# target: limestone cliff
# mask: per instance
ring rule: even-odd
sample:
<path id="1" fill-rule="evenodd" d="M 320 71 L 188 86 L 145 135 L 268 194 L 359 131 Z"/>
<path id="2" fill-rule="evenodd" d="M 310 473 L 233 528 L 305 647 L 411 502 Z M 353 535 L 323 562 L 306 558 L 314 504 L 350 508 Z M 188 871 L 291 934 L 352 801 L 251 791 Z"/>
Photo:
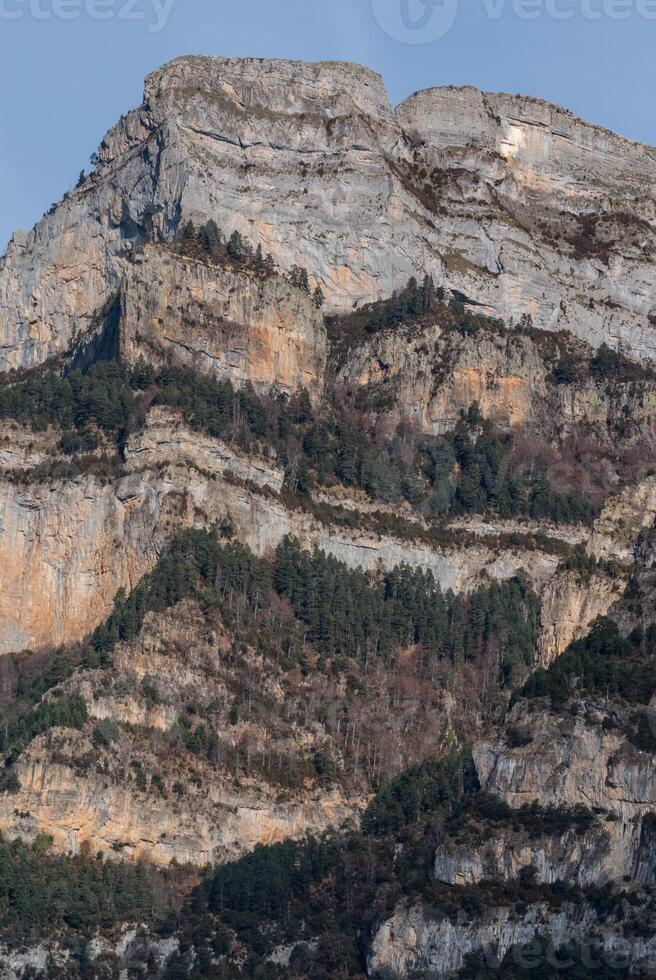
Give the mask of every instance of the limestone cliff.
<path id="1" fill-rule="evenodd" d="M 67 350 L 76 337 L 89 333 L 108 299 L 118 290 L 134 247 L 147 240 L 172 240 L 181 221 L 214 219 L 228 234 L 237 229 L 272 254 L 283 270 L 300 263 L 322 288 L 333 310 L 386 296 L 420 271 L 475 298 L 506 318 L 530 314 L 537 326 L 552 330 L 567 328 L 597 346 L 605 341 L 638 357 L 654 358 L 654 240 L 654 150 L 616 137 L 535 99 L 484 95 L 472 89 L 436 89 L 414 95 L 394 113 L 379 77 L 367 69 L 336 63 L 310 64 L 243 59 L 181 58 L 148 77 L 142 105 L 122 119 L 100 145 L 97 168 L 29 233 L 16 232 L 0 268 L 0 343 L 3 367 L 30 367 Z"/>
<path id="2" fill-rule="evenodd" d="M 340 526 L 338 510 L 325 524 L 305 510 L 290 510 L 278 494 L 285 475 L 268 460 L 241 456 L 219 441 L 189 430 L 175 413 L 159 408 L 150 413 L 146 426 L 129 440 L 125 450 L 125 467 L 110 484 L 92 476 L 25 485 L 0 481 L 0 548 L 4 556 L 0 578 L 0 651 L 6 653 L 79 640 L 107 616 L 119 587 L 129 591 L 153 564 L 167 540 L 183 526 L 210 526 L 229 517 L 242 540 L 259 556 L 272 551 L 286 534 L 294 534 L 306 548 L 318 546 L 354 568 L 391 568 L 402 563 L 430 569 L 445 590 L 469 590 L 488 576 L 503 581 L 524 570 L 545 598 L 544 654 L 547 658 L 562 650 L 587 625 L 616 601 L 623 587 L 621 575 L 615 582 L 602 575 L 592 583 L 555 577 L 559 563 L 558 556 L 522 545 L 522 525 L 505 529 L 521 533 L 516 544 L 502 545 L 494 534 L 476 540 L 455 525 L 452 544 L 432 543 L 420 521 L 408 540 L 379 531 L 363 511 L 360 529 Z"/>
<path id="3" fill-rule="evenodd" d="M 371 977 L 455 976 L 469 953 L 504 955 L 529 942 L 599 947 L 637 972 L 656 961 L 649 890 L 656 885 L 655 776 L 649 624 L 656 616 L 656 294 L 656 153 L 536 100 L 448 87 L 417 93 L 394 111 L 377 74 L 351 65 L 202 57 L 178 59 L 147 78 L 143 103 L 106 135 L 89 174 L 28 233 L 17 232 L 0 264 L 0 372 L 0 412 L 0 688 L 5 769 L 0 774 L 0 832 L 61 854 L 97 853 L 167 868 L 165 876 L 250 854 L 257 845 L 354 828 L 375 792 L 384 831 L 344 839 L 367 856 L 366 883 L 382 886 L 348 941 Z M 80 956 L 163 978 L 167 960 L 182 949 L 190 969 L 229 967 L 221 943 L 241 967 L 270 943 L 263 970 L 303 969 L 303 957 L 327 953 L 310 930 L 325 928 L 341 874 L 303 894 L 304 913 L 245 929 L 242 910 L 201 957 L 174 901 L 177 926 L 155 940 L 130 927 L 93 940 Z M 266 564 L 286 536 L 372 575 L 340 578 L 370 590 L 359 611 L 387 601 L 383 588 L 412 587 L 401 614 L 427 594 L 447 611 L 428 640 L 410 614 L 387 657 L 384 616 L 347 654 L 336 639 L 339 608 L 324 613 L 334 631 L 322 647 L 296 607 L 283 548 Z M 181 592 L 171 571 L 168 594 L 137 612 L 120 598 L 166 562 L 171 541 L 192 527 L 222 555 L 232 548 L 253 574 L 231 593 L 220 561 Z M 640 674 L 615 689 L 601 672 L 585 687 L 568 652 L 569 675 L 551 686 L 559 656 L 606 614 L 619 623 L 614 636 Z M 75 946 L 49 941 L 3 952 L 10 978 L 37 970 L 76 970 Z M 427 790 L 413 766 L 473 743 L 472 757 Z M 442 657 L 445 632 L 471 628 L 477 642 Z M 446 596 L 429 591 L 407 569 L 429 570 Z M 471 816 L 472 800 L 485 801 L 502 816 Z M 93 629 L 129 607 L 135 622 L 114 620 L 89 641 Z M 495 642 L 509 621 L 529 635 Z M 227 244 L 234 231 L 248 239 L 243 255 Z M 320 588 L 307 602 L 329 606 Z M 126 402 L 115 414 L 109 390 Z"/>
<path id="4" fill-rule="evenodd" d="M 248 382 L 257 390 L 266 392 L 275 384 L 280 390 L 290 392 L 306 387 L 318 399 L 323 389 L 327 351 L 323 317 L 306 293 L 291 286 L 279 276 L 264 277 L 190 259 L 160 247 L 148 246 L 129 266 L 121 293 L 119 353 L 127 364 L 133 364 L 141 357 L 150 363 L 180 363 L 240 386 Z"/>
<path id="5" fill-rule="evenodd" d="M 67 682 L 62 693 L 75 692 L 85 698 L 90 720 L 83 732 L 56 729 L 31 743 L 16 770 L 22 787 L 15 795 L 0 794 L 0 830 L 6 835 L 30 840 L 42 833 L 50 836 L 57 851 L 77 853 L 84 847 L 133 860 L 143 858 L 162 866 L 175 862 L 200 866 L 241 855 L 254 847 L 339 826 L 358 815 L 367 794 L 340 785 L 324 786 L 308 775 L 286 785 L 282 777 L 273 780 L 261 760 L 282 758 L 291 773 L 328 737 L 318 726 L 281 722 L 286 699 L 285 720 L 297 713 L 291 692 L 283 688 L 280 674 L 249 652 L 244 663 L 235 659 L 231 634 L 219 620 L 209 625 L 193 603 L 185 603 L 164 616 L 150 616 L 136 644 L 120 646 L 109 671 L 86 671 Z M 185 729 L 180 719 L 204 719 L 220 737 L 220 747 L 213 762 L 185 748 Z M 252 684 L 258 703 L 241 722 L 228 721 L 232 704 L 238 704 L 245 684 Z M 269 699 L 282 715 L 275 732 L 258 714 L 257 705 Z"/>
<path id="6" fill-rule="evenodd" d="M 529 430 L 551 440 L 564 438 L 583 429 L 606 445 L 613 442 L 652 443 L 656 406 L 656 386 L 649 374 L 636 370 L 633 380 L 595 378 L 588 369 L 593 348 L 565 333 L 554 337 L 542 330 L 516 328 L 484 319 L 460 326 L 447 307 L 425 317 L 428 322 L 374 333 L 365 343 L 356 343 L 341 356 L 336 373 L 339 383 L 355 396 L 373 404 L 384 403 L 388 409 L 415 420 L 422 431 L 437 434 L 453 430 L 461 414 L 476 402 L 483 416 L 503 428 L 516 431 Z M 571 366 L 571 377 L 557 376 L 564 357 Z"/>
<path id="7" fill-rule="evenodd" d="M 424 971 L 440 980 L 455 976 L 462 966 L 468 954 L 483 950 L 485 959 L 492 967 L 497 966 L 514 947 L 518 948 L 517 967 L 539 968 L 545 961 L 553 963 L 555 952 L 562 947 L 572 946 L 606 951 L 612 962 L 640 970 L 652 966 L 655 945 L 651 939 L 633 942 L 623 935 L 621 921 L 603 922 L 591 906 L 566 906 L 557 912 L 542 904 L 531 905 L 520 917 L 508 908 L 489 910 L 482 917 L 454 922 L 422 908 L 399 909 L 379 930 L 374 938 L 369 959 L 369 975 L 376 978 L 391 976 L 408 977 L 415 971 Z"/>

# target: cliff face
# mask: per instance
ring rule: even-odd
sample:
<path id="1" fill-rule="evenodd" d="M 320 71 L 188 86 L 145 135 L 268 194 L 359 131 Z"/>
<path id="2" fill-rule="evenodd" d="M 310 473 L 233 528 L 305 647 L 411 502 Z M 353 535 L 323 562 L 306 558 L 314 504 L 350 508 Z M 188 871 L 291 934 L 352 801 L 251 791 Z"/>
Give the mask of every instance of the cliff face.
<path id="1" fill-rule="evenodd" d="M 512 746 L 507 737 L 497 743 L 481 742 L 474 747 L 475 770 L 484 792 L 509 804 L 513 811 L 530 804 L 554 808 L 563 815 L 564 826 L 550 835 L 500 824 L 479 832 L 477 840 L 442 834 L 438 839 L 433 871 L 436 880 L 460 888 L 495 882 L 516 883 L 525 879 L 548 885 L 568 881 L 582 889 L 605 886 L 610 892 L 629 882 L 640 895 L 640 885 L 651 886 L 655 879 L 653 824 L 656 790 L 652 755 L 637 750 L 616 730 L 627 718 L 625 709 L 589 702 L 570 704 L 561 712 L 547 711 L 529 702 L 520 702 L 508 717 L 508 725 L 527 733 L 521 746 Z M 590 947 L 622 954 L 624 965 L 639 973 L 641 967 L 649 970 L 655 952 L 650 940 L 634 942 L 625 935 L 618 922 L 586 903 L 584 890 L 574 907 L 539 906 L 499 907 L 472 915 L 460 912 L 456 920 L 425 907 L 399 906 L 374 934 L 369 957 L 370 976 L 384 976 L 386 970 L 405 978 L 415 970 L 427 970 L 442 978 L 456 975 L 469 953 L 492 957 L 499 964 L 507 954 L 523 955 L 530 947 L 540 963 L 549 949 Z M 578 806 L 595 815 L 585 830 L 567 826 L 567 808 Z"/>
<path id="2" fill-rule="evenodd" d="M 603 731 L 601 716 L 595 725 L 577 716 L 560 718 L 555 714 L 545 713 L 533 718 L 531 725 L 537 736 L 527 748 L 512 750 L 483 743 L 476 748 L 475 757 L 482 786 L 516 806 L 538 798 L 546 804 L 565 805 L 585 804 L 614 815 L 629 825 L 653 809 L 655 789 L 652 760 L 648 754 L 632 751 L 617 734 Z"/>
<path id="3" fill-rule="evenodd" d="M 602 922 L 591 906 L 566 906 L 558 912 L 539 904 L 529 907 L 520 918 L 509 909 L 494 910 L 471 922 L 455 922 L 431 915 L 429 910 L 418 908 L 401 909 L 376 935 L 369 960 L 370 977 L 409 976 L 414 971 L 425 971 L 440 980 L 457 975 L 468 954 L 486 950 L 486 958 L 492 968 L 499 965 L 507 953 L 515 947 L 519 948 L 518 967 L 534 968 L 547 961 L 553 962 L 555 949 L 572 946 L 605 951 L 617 964 L 628 965 L 637 971 L 652 964 L 654 954 L 653 940 L 631 942 L 623 936 L 620 922 Z"/>
<path id="4" fill-rule="evenodd" d="M 539 326 L 554 330 L 562 325 L 596 345 L 613 337 L 640 357 L 654 357 L 653 329 L 648 318 L 654 307 L 653 248 L 654 197 L 651 192 L 656 158 L 653 148 L 636 145 L 578 119 L 558 107 L 531 98 L 484 94 L 472 88 L 443 88 L 417 93 L 400 106 L 396 116 L 417 150 L 413 161 L 421 173 L 430 174 L 437 211 L 458 199 L 461 227 L 451 249 L 450 264 L 460 270 L 463 282 L 477 283 L 476 298 L 489 297 L 490 304 L 506 315 L 528 312 Z M 626 275 L 636 287 L 629 297 Z M 575 280 L 584 288 L 577 295 Z"/>
<path id="5" fill-rule="evenodd" d="M 142 106 L 123 119 L 101 144 L 97 171 L 29 234 L 16 234 L 1 269 L 2 312 L 0 318 L 4 367 L 30 366 L 66 349 L 75 333 L 87 333 L 95 314 L 118 287 L 133 247 L 147 238 L 170 240 L 181 221 L 205 222 L 212 216 L 229 235 L 235 228 L 263 245 L 285 269 L 300 261 L 330 291 L 337 304 L 349 306 L 362 297 L 385 291 L 383 279 L 389 276 L 384 250 L 378 251 L 389 228 L 388 200 L 397 201 L 398 188 L 385 189 L 388 173 L 381 147 L 394 144 L 401 136 L 379 78 L 368 71 L 345 65 L 310 65 L 256 60 L 183 58 L 148 78 Z"/>
<path id="6" fill-rule="evenodd" d="M 572 343 L 572 337 L 555 339 L 543 331 L 512 329 L 490 322 L 465 330 L 445 323 L 444 313 L 436 312 L 423 324 L 377 333 L 364 343 L 357 343 L 343 355 L 336 371 L 337 379 L 348 391 L 367 395 L 371 401 L 382 400 L 400 414 L 414 419 L 423 432 L 437 434 L 452 431 L 463 412 L 476 402 L 483 416 L 503 428 L 518 431 L 529 429 L 550 440 L 578 432 L 582 427 L 602 443 L 652 441 L 656 406 L 656 385 L 649 375 L 627 380 L 594 377 L 588 367 L 594 350 L 584 342 Z M 565 355 L 573 366 L 572 376 L 564 379 L 556 375 Z"/>
<path id="7" fill-rule="evenodd" d="M 268 778 L 261 757 L 284 755 L 291 770 L 327 736 L 312 726 L 280 725 L 277 732 L 268 731 L 254 711 L 240 722 L 228 722 L 230 708 L 246 677 L 258 678 L 257 695 L 281 706 L 283 695 L 279 676 L 250 653 L 244 665 L 234 659 L 231 634 L 219 620 L 209 626 L 194 603 L 185 603 L 163 616 L 150 616 L 137 642 L 119 647 L 110 671 L 86 671 L 65 685 L 63 693 L 78 692 L 85 700 L 91 721 L 81 733 L 60 729 L 32 742 L 19 763 L 20 793 L 0 796 L 0 828 L 4 834 L 30 840 L 43 833 L 51 836 L 57 851 L 77 853 L 84 847 L 129 859 L 145 859 L 162 866 L 175 862 L 200 866 L 240 856 L 255 846 L 321 832 L 359 814 L 364 796 L 338 785 L 324 787 L 309 778 L 288 786 Z M 181 718 L 188 717 L 188 705 L 194 705 L 194 717 L 206 719 L 221 733 L 222 741 L 213 762 L 186 749 Z M 252 772 L 237 774 L 240 752 Z M 293 712 L 290 696 L 287 717 Z"/>
<path id="8" fill-rule="evenodd" d="M 323 388 L 327 355 L 326 335 L 322 315 L 306 293 L 291 286 L 279 276 L 264 277 L 185 258 L 160 247 L 149 246 L 129 267 L 121 294 L 120 354 L 127 364 L 134 364 L 140 357 L 156 365 L 172 361 L 231 382 L 239 388 L 249 381 L 256 390 L 268 391 L 274 382 L 282 391 L 292 392 L 305 387 L 318 399 Z"/>
<path id="9" fill-rule="evenodd" d="M 528 871 L 535 874 L 540 882 L 551 884 L 561 881 L 569 881 L 583 888 L 619 880 L 635 858 L 631 838 L 625 839 L 624 828 L 609 820 L 603 821 L 585 836 L 569 830 L 560 837 L 532 838 L 523 832 L 500 831 L 495 840 L 487 841 L 475 848 L 449 841 L 439 845 L 436 854 L 434 871 L 436 880 L 458 886 L 474 885 L 484 881 L 515 881 Z"/>
<path id="10" fill-rule="evenodd" d="M 171 240 L 181 221 L 214 219 L 229 234 L 236 229 L 271 253 L 284 270 L 300 263 L 322 287 L 332 309 L 342 309 L 387 295 L 420 271 L 473 297 L 507 318 L 531 314 L 536 325 L 551 330 L 567 328 L 597 346 L 605 341 L 638 357 L 654 358 L 654 205 L 654 150 L 615 137 L 542 102 L 449 88 L 418 93 L 393 112 L 379 76 L 355 66 L 183 57 L 148 78 L 142 105 L 123 119 L 101 144 L 97 169 L 29 233 L 16 233 L 0 269 L 0 343 L 3 367 L 31 366 L 67 349 L 75 336 L 87 333 L 104 304 L 118 288 L 134 246 L 145 240 Z"/>
<path id="11" fill-rule="evenodd" d="M 287 534 L 294 534 L 305 548 L 319 547 L 350 566 L 373 570 L 405 564 L 430 570 L 445 591 L 469 591 L 490 578 L 503 581 L 523 570 L 544 599 L 543 658 L 549 661 L 600 614 L 607 612 L 625 587 L 622 575 L 614 581 L 602 574 L 584 582 L 576 574 L 560 577 L 558 556 L 522 544 L 522 524 L 502 525 L 505 534 L 520 533 L 516 543 L 502 544 L 493 532 L 474 536 L 455 524 L 450 544 L 426 542 L 423 522 L 409 525 L 411 537 L 400 537 L 372 528 L 364 506 L 361 529 L 340 526 L 339 510 L 320 521 L 310 511 L 290 510 L 279 494 L 285 474 L 270 461 L 238 454 L 219 441 L 189 430 L 176 412 L 165 409 L 152 410 L 144 428 L 130 439 L 125 450 L 125 466 L 112 483 L 102 483 L 94 476 L 80 476 L 71 482 L 53 480 L 43 484 L 0 483 L 0 545 L 5 556 L 0 584 L 0 651 L 8 653 L 80 640 L 108 615 L 119 587 L 129 591 L 153 564 L 167 541 L 184 526 L 209 526 L 230 519 L 242 541 L 258 555 L 269 554 Z M 358 513 L 363 503 L 343 493 L 331 496 L 332 504 L 345 504 Z"/>
<path id="12" fill-rule="evenodd" d="M 505 953 L 530 941 L 585 946 L 589 937 L 639 971 L 656 958 L 647 889 L 656 885 L 652 678 L 637 654 L 651 657 L 656 548 L 656 340 L 656 151 L 628 142 L 537 100 L 449 88 L 418 93 L 394 111 L 378 76 L 356 66 L 183 57 L 147 78 L 143 103 L 106 135 L 93 172 L 29 233 L 17 233 L 0 264 L 0 370 L 29 369 L 0 377 L 0 698 L 8 716 L 1 729 L 0 832 L 64 853 L 96 853 L 172 869 L 238 859 L 260 845 L 355 827 L 375 792 L 384 820 L 409 819 L 391 848 L 363 826 L 352 850 L 368 853 L 367 880 L 385 885 L 353 944 L 364 972 L 363 937 L 372 929 L 366 965 L 371 977 L 455 976 L 469 953 Z M 191 528 L 208 547 L 233 548 L 243 579 L 232 594 L 222 566 L 181 595 L 175 573 L 145 616 L 120 600 L 165 562 L 170 542 Z M 603 615 L 617 620 L 642 688 L 620 662 L 604 678 L 576 663 L 558 689 L 548 668 Z M 427 788 L 388 782 L 414 765 L 473 742 L 473 761 L 461 768 L 456 811 L 440 785 L 427 818 L 414 798 Z M 128 933 L 86 950 L 93 963 L 106 952 L 162 978 L 168 957 L 184 947 L 195 970 L 195 939 L 152 940 Z M 287 922 L 263 968 L 302 969 L 302 956 L 327 953 L 311 931 L 317 926 L 312 892 L 296 936 Z M 290 535 L 347 586 L 329 602 L 325 583 L 299 599 L 281 542 Z M 52 943 L 7 956 L 12 970 L 76 968 L 67 948 Z M 354 602 L 368 624 L 355 654 L 339 631 Z M 235 919 L 229 943 L 241 966 L 252 952 Z M 393 590 L 407 587 L 389 621 L 374 618 Z M 249 240 L 241 256 L 226 243 L 235 230 Z M 470 819 L 472 798 L 499 812 Z M 414 570 L 430 571 L 444 594 L 429 590 Z M 212 219 L 220 229 L 220 243 L 202 242 Z M 65 708 L 77 698 L 85 710 L 69 724 Z M 321 638 L 310 639 L 315 606 L 321 611 Z M 262 944 L 273 943 L 276 929 L 263 919 Z M 600 909 L 599 887 L 613 895 L 613 909 Z M 329 557 L 372 576 L 347 576 Z M 114 609 L 136 620 L 107 620 Z"/>

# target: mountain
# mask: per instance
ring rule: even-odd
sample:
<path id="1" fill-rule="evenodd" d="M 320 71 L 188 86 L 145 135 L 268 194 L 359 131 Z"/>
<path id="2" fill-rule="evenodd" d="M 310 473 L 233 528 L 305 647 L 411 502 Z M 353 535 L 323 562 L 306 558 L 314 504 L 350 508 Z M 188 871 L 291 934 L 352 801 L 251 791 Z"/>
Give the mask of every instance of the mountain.
<path id="1" fill-rule="evenodd" d="M 353 65 L 182 57 L 147 78 L 143 103 L 106 135 L 89 174 L 31 230 L 15 234 L 0 265 L 0 746 L 0 964 L 8 980 L 19 978 L 461 977 L 558 976 L 654 976 L 656 677 L 655 200 L 656 154 L 536 99 L 445 87 L 418 93 L 394 110 L 378 75 Z"/>
<path id="2" fill-rule="evenodd" d="M 481 94 L 473 89 L 442 88 L 419 93 L 393 110 L 379 76 L 363 68 L 333 63 L 316 65 L 249 59 L 180 58 L 147 78 L 143 104 L 123 118 L 102 142 L 94 172 L 29 233 L 16 232 L 0 271 L 0 345 L 4 368 L 31 367 L 65 350 L 78 333 L 85 334 L 120 284 L 133 250 L 145 241 L 170 241 L 182 220 L 205 221 L 210 213 L 222 229 L 236 229 L 270 252 L 284 270 L 298 263 L 322 286 L 330 309 L 341 310 L 388 296 L 414 275 L 426 273 L 476 299 L 507 319 L 530 315 L 538 328 L 569 330 L 596 346 L 605 341 L 639 359 L 654 358 L 654 183 L 656 152 L 580 121 L 565 111 L 530 98 Z"/>

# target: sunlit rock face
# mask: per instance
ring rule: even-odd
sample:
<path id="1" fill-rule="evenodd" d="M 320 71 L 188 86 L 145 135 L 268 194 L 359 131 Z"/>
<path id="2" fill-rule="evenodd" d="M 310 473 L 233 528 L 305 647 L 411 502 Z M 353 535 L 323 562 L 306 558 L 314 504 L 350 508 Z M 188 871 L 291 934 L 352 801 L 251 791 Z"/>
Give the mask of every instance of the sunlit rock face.
<path id="1" fill-rule="evenodd" d="M 238 388 L 248 383 L 261 392 L 267 392 L 275 384 L 281 391 L 292 392 L 304 387 L 316 398 L 320 397 L 324 384 L 327 354 L 326 333 L 322 315 L 306 292 L 293 287 L 280 276 L 266 277 L 185 258 L 160 247 L 149 246 L 129 268 L 122 288 L 119 351 L 123 362 L 133 365 L 141 358 L 159 366 L 170 361 L 233 383 Z"/>
<path id="2" fill-rule="evenodd" d="M 597 346 L 605 341 L 636 357 L 656 358 L 654 239 L 656 154 L 538 100 L 452 88 L 421 91 L 393 110 L 378 74 L 349 64 L 190 57 L 176 60 L 147 78 L 143 104 L 123 118 L 101 143 L 96 170 L 28 233 L 17 231 L 0 266 L 0 368 L 29 367 L 66 350 L 95 326 L 106 304 L 119 289 L 134 248 L 145 241 L 172 240 L 182 222 L 215 220 L 226 235 L 237 229 L 272 254 L 283 270 L 300 263 L 325 293 L 328 309 L 341 310 L 388 295 L 413 275 L 428 273 L 448 287 L 459 289 L 506 318 L 530 315 L 536 325 L 549 329 L 567 328 Z"/>

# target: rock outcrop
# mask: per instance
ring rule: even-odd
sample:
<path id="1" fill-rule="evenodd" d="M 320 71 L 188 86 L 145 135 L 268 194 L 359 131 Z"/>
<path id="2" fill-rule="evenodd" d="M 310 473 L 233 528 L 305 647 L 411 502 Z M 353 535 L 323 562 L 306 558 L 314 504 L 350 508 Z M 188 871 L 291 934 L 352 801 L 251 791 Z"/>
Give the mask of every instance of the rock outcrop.
<path id="1" fill-rule="evenodd" d="M 517 881 L 523 873 L 530 872 L 539 882 L 549 884 L 566 881 L 584 888 L 617 880 L 618 869 L 617 856 L 626 840 L 616 841 L 616 837 L 625 838 L 624 829 L 616 821 L 602 817 L 592 831 L 582 834 L 570 830 L 559 836 L 532 836 L 527 833 L 501 829 L 494 838 L 481 843 L 478 847 L 470 847 L 447 839 L 438 845 L 434 868 L 435 877 L 439 881 L 458 886 L 474 885 L 486 881 Z M 622 860 L 621 869 L 631 866 L 631 862 Z"/>
<path id="2" fill-rule="evenodd" d="M 651 377 L 636 370 L 636 379 L 629 380 L 594 378 L 589 372 L 589 362 L 594 350 L 587 344 L 573 341 L 572 335 L 562 335 L 557 339 L 544 331 L 513 329 L 498 323 L 481 321 L 466 332 L 447 320 L 446 311 L 427 316 L 428 323 L 374 333 L 365 344 L 355 344 L 341 356 L 336 372 L 339 383 L 362 400 L 363 395 L 375 404 L 382 401 L 399 415 L 414 419 L 423 433 L 442 434 L 453 430 L 462 414 L 476 402 L 483 417 L 505 430 L 536 432 L 550 441 L 584 430 L 605 445 L 622 440 L 652 442 L 656 408 L 656 384 Z M 570 359 L 574 377 L 565 379 L 555 376 L 564 352 Z"/>
<path id="3" fill-rule="evenodd" d="M 0 267 L 0 367 L 30 367 L 67 350 L 79 336 L 87 334 L 122 282 L 133 247 L 149 240 L 172 240 L 182 221 L 215 219 L 228 235 L 236 229 L 272 254 L 283 270 L 300 263 L 322 288 L 333 311 L 385 296 L 421 271 L 473 297 L 506 318 L 531 315 L 536 325 L 551 330 L 566 328 L 597 346 L 605 341 L 639 358 L 655 358 L 654 225 L 655 150 L 626 141 L 537 100 L 449 88 L 417 93 L 394 112 L 379 77 L 367 69 L 336 63 L 310 64 L 242 59 L 180 58 L 148 77 L 142 105 L 122 119 L 101 143 L 96 170 L 29 232 L 16 232 Z"/>
<path id="4" fill-rule="evenodd" d="M 644 967 L 650 968 L 656 953 L 654 939 L 634 940 L 625 938 L 620 921 L 603 921 L 590 905 L 565 905 L 559 912 L 541 904 L 530 905 L 521 917 L 508 908 L 489 910 L 481 918 L 454 921 L 420 907 L 402 908 L 378 930 L 374 938 L 369 959 L 369 975 L 374 978 L 411 976 L 414 971 L 425 971 L 437 980 L 444 980 L 457 974 L 469 953 L 480 953 L 491 967 L 498 966 L 507 954 L 516 948 L 517 968 L 534 969 L 559 963 L 566 969 L 568 960 L 557 956 L 559 949 L 573 946 L 587 950 L 589 958 L 599 964 L 605 958 L 611 969 L 630 967 L 638 971 Z"/>
<path id="5" fill-rule="evenodd" d="M 109 670 L 85 671 L 64 684 L 61 694 L 75 693 L 84 698 L 90 720 L 82 732 L 55 729 L 32 742 L 19 761 L 17 775 L 22 788 L 15 795 L 0 794 L 0 832 L 28 840 L 47 834 L 58 852 L 77 854 L 83 847 L 132 860 L 143 859 L 159 864 L 205 865 L 240 856 L 259 845 L 321 832 L 355 818 L 366 800 L 361 792 L 347 796 L 340 785 L 324 787 L 308 778 L 287 786 L 270 778 L 255 762 L 263 754 L 288 758 L 290 770 L 321 745 L 325 734 L 314 727 L 279 723 L 276 732 L 267 730 L 254 714 L 240 722 L 228 721 L 230 710 L 245 682 L 257 679 L 257 697 L 281 705 L 286 695 L 290 715 L 293 701 L 282 689 L 278 673 L 250 652 L 235 659 L 231 634 L 218 619 L 211 627 L 191 601 L 161 615 L 150 615 L 136 643 L 119 646 Z M 221 741 L 214 761 L 186 749 L 181 718 L 188 718 L 191 704 L 195 715 L 218 730 Z M 252 774 L 232 772 L 229 759 L 240 754 L 254 759 Z"/>
<path id="6" fill-rule="evenodd" d="M 152 364 L 176 363 L 233 383 L 238 388 L 249 382 L 256 390 L 267 392 L 272 386 L 289 393 L 305 387 L 317 399 L 323 390 L 327 352 L 326 334 L 322 315 L 307 293 L 290 285 L 280 276 L 265 276 L 193 260 L 158 246 L 148 246 L 129 266 L 121 293 L 119 353 L 126 364 L 133 365 L 140 357 Z"/>
<path id="7" fill-rule="evenodd" d="M 31 484 L 0 482 L 0 554 L 5 555 L 0 578 L 0 652 L 7 653 L 79 640 L 107 616 L 119 587 L 129 591 L 154 563 L 167 541 L 184 526 L 206 526 L 230 519 L 242 541 L 258 555 L 268 555 L 288 533 L 296 536 L 305 548 L 319 547 L 350 566 L 372 570 L 404 564 L 430 569 L 444 590 L 469 591 L 487 579 L 506 580 L 523 570 L 545 599 L 544 659 L 551 658 L 617 600 L 624 584 L 621 575 L 615 582 L 602 574 L 579 584 L 575 575 L 554 578 L 560 564 L 557 555 L 522 545 L 522 524 L 509 528 L 520 535 L 516 544 L 501 544 L 495 535 L 478 537 L 455 525 L 451 544 L 439 544 L 427 538 L 424 524 L 416 522 L 416 536 L 406 538 L 379 531 L 364 507 L 360 529 L 341 526 L 338 509 L 322 523 L 310 511 L 290 510 L 279 494 L 285 474 L 272 462 L 239 454 L 218 440 L 190 430 L 174 411 L 153 409 L 144 427 L 127 442 L 124 468 L 111 483 L 89 476 Z"/>
<path id="8" fill-rule="evenodd" d="M 574 874 L 587 884 L 609 881 L 638 880 L 651 884 L 656 874 L 655 854 L 648 828 L 656 803 L 656 776 L 651 755 L 636 749 L 619 733 L 604 723 L 604 708 L 593 704 L 581 705 L 581 712 L 569 717 L 542 710 L 526 714 L 527 706 L 520 703 L 511 716 L 511 723 L 527 725 L 535 735 L 526 747 L 512 748 L 505 744 L 479 743 L 473 752 L 483 790 L 504 799 L 512 808 L 536 801 L 544 806 L 565 807 L 581 805 L 606 815 L 601 839 L 598 832 L 579 841 L 579 859 Z M 562 856 L 557 860 L 536 848 L 536 865 L 548 881 L 567 852 L 567 840 L 557 843 Z M 497 854 L 499 868 L 521 862 L 521 857 L 511 857 L 516 845 L 501 846 L 507 857 Z"/>

